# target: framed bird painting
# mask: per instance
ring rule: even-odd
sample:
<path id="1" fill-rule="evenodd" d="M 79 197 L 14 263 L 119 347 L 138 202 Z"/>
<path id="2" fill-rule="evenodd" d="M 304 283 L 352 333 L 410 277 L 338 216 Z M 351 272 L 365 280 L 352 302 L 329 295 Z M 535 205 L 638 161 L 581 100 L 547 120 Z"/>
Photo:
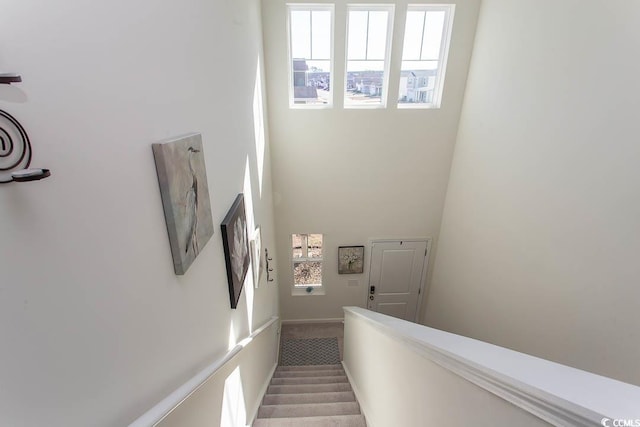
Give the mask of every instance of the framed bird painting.
<path id="1" fill-rule="evenodd" d="M 164 212 L 174 266 L 175 274 L 183 275 L 213 235 L 214 230 L 201 134 L 195 133 L 152 144 Z"/>

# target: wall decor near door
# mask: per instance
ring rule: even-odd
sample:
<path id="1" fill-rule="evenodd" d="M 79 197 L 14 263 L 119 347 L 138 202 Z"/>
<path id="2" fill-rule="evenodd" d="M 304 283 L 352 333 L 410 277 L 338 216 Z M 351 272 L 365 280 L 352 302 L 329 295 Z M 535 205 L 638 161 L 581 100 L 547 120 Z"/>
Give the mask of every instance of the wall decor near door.
<path id="1" fill-rule="evenodd" d="M 30 141 L 25 130 L 17 120 L 7 112 L 0 110 L 0 184 L 15 182 L 24 182 L 38 180 L 45 178 L 51 175 L 49 169 L 29 168 L 32 157 L 32 149 Z M 0 83 L 11 83 L 9 81 Z"/>
<path id="2" fill-rule="evenodd" d="M 214 233 L 213 223 L 201 134 L 194 133 L 158 143 L 152 144 L 168 234 L 173 259 L 175 274 L 180 275 L 185 274 L 187 270 Z"/>
<path id="3" fill-rule="evenodd" d="M 364 246 L 340 246 L 338 249 L 338 274 L 358 274 L 363 273 L 364 263 Z"/>
<path id="4" fill-rule="evenodd" d="M 230 298 L 231 308 L 236 309 L 250 261 L 249 248 L 249 244 L 247 236 L 247 225 L 244 201 L 244 197 L 241 192 L 236 198 L 232 206 L 225 217 L 221 225 L 224 250 Z"/>

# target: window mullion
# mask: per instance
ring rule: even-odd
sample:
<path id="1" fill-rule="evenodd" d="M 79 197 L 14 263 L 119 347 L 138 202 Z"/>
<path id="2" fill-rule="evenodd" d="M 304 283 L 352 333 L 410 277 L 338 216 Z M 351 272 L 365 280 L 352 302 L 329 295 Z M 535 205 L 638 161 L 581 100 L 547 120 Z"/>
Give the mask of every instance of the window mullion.
<path id="1" fill-rule="evenodd" d="M 309 15 L 310 19 L 309 27 L 310 29 L 309 40 L 310 46 L 309 45 L 310 58 L 308 59 L 314 59 L 313 50 L 313 11 L 310 11 Z"/>
<path id="2" fill-rule="evenodd" d="M 369 16 L 370 12 L 368 10 L 367 13 L 367 23 L 366 34 L 365 51 L 365 55 L 364 60 L 366 60 L 368 59 L 368 55 L 369 35 Z"/>
<path id="3" fill-rule="evenodd" d="M 424 44 L 424 37 L 426 26 L 426 21 L 427 11 L 424 11 L 423 16 L 423 21 L 421 38 L 420 43 L 420 51 L 418 59 L 419 61 L 422 60 Z"/>

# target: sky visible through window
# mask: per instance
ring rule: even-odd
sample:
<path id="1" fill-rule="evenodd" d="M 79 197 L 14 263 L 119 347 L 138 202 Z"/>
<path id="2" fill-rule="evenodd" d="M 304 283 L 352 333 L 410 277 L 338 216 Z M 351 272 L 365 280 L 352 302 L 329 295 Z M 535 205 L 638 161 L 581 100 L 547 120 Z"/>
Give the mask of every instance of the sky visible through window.
<path id="1" fill-rule="evenodd" d="M 441 79 L 441 73 L 443 54 L 442 43 L 448 16 L 448 7 L 439 7 L 435 8 L 427 6 L 423 8 L 409 9 L 407 13 L 403 46 L 400 83 L 398 98 L 398 104 L 406 106 L 435 106 L 439 103 Z"/>
<path id="2" fill-rule="evenodd" d="M 383 10 L 378 7 L 372 7 L 368 10 L 360 6 L 349 9 L 348 20 L 345 106 L 381 106 L 383 102 L 383 95 L 386 90 L 386 80 L 385 71 L 388 67 L 387 43 L 389 36 L 389 21 L 391 9 L 387 7 Z"/>
<path id="3" fill-rule="evenodd" d="M 332 25 L 332 10 L 326 9 L 322 10 L 304 9 L 290 9 L 289 13 L 290 31 L 290 54 L 291 78 L 293 100 L 293 104 L 331 104 L 331 87 Z"/>
<path id="4" fill-rule="evenodd" d="M 453 5 L 410 6 L 407 12 L 405 25 L 398 97 L 398 103 L 408 107 L 413 106 L 439 107 L 442 79 L 440 75 L 446 55 L 443 51 L 448 42 L 442 38 L 447 37 L 453 10 Z M 386 90 L 389 53 L 389 35 L 393 14 L 393 6 L 371 5 L 348 5 L 346 47 L 345 106 L 382 106 Z M 290 45 L 293 104 L 331 104 L 332 78 L 332 55 L 333 9 L 315 5 L 308 8 L 295 5 L 290 8 Z"/>

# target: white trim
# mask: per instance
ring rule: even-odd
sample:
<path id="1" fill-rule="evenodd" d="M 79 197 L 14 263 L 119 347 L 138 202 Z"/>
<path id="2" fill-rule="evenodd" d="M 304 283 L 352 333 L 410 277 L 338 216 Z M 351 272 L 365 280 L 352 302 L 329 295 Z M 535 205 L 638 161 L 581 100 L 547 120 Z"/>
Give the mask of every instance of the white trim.
<path id="1" fill-rule="evenodd" d="M 362 396 L 358 388 L 356 383 L 353 378 L 347 366 L 343 360 L 341 363 L 345 372 L 345 373 L 353 391 L 357 402 L 360 408 L 360 410 L 365 419 L 365 425 L 369 427 L 374 427 L 367 419 L 368 418 L 364 407 L 359 404 L 360 400 L 360 396 Z"/>
<path id="2" fill-rule="evenodd" d="M 289 78 L 288 82 L 289 104 L 289 109 L 329 109 L 333 108 L 334 102 L 334 82 L 335 78 L 334 67 L 334 50 L 335 8 L 335 4 L 315 3 L 287 3 L 287 18 L 286 22 L 287 28 L 287 36 L 288 44 L 287 48 L 289 69 L 288 74 Z M 296 104 L 294 99 L 293 78 L 293 62 L 291 36 L 291 11 L 329 11 L 331 15 L 330 42 L 330 49 L 329 68 L 330 80 L 329 98 L 327 104 Z"/>
<path id="3" fill-rule="evenodd" d="M 210 377 L 216 374 L 219 369 L 231 360 L 253 340 L 258 335 L 270 327 L 273 323 L 277 322 L 278 318 L 274 316 L 250 335 L 229 351 L 224 355 L 216 360 L 158 403 L 144 414 L 130 424 L 129 427 L 147 427 L 156 425 L 170 414 L 176 408 L 204 385 Z"/>
<path id="4" fill-rule="evenodd" d="M 343 99 L 343 109 L 387 109 L 390 68 L 392 43 L 394 31 L 393 32 L 395 13 L 395 4 L 377 4 L 355 3 L 349 3 L 346 8 L 345 56 Z M 383 72 L 382 95 L 379 104 L 369 104 L 347 103 L 347 91 L 348 69 L 349 60 L 348 56 L 349 46 L 348 48 L 349 38 L 349 11 L 384 11 L 388 12 L 387 31 Z"/>
<path id="5" fill-rule="evenodd" d="M 451 40 L 453 24 L 455 12 L 455 4 L 409 4 L 406 11 L 423 11 L 427 12 L 436 11 L 443 11 L 445 15 L 440 48 L 440 53 L 438 59 L 438 70 L 435 81 L 433 98 L 431 103 L 403 103 L 397 102 L 397 109 L 437 109 L 441 108 L 443 93 L 444 83 Z M 403 51 L 400 55 L 404 56 L 404 38 L 406 35 L 406 17 L 405 20 L 405 33 L 403 36 Z M 402 73 L 402 63 L 405 59 L 401 59 L 400 70 L 400 76 Z M 406 60 L 409 61 L 419 61 L 417 60 Z"/>
<path id="6" fill-rule="evenodd" d="M 640 387 L 629 384 L 480 341 L 398 319 L 357 307 L 344 307 L 345 317 L 353 316 L 366 322 L 377 330 L 409 347 L 418 354 L 501 398 L 555 426 L 598 426 L 603 418 L 618 419 L 639 419 Z"/>
<path id="7" fill-rule="evenodd" d="M 305 324 L 326 323 L 343 323 L 345 319 L 341 318 L 326 318 L 324 319 L 299 319 L 281 320 L 281 324 Z"/>

